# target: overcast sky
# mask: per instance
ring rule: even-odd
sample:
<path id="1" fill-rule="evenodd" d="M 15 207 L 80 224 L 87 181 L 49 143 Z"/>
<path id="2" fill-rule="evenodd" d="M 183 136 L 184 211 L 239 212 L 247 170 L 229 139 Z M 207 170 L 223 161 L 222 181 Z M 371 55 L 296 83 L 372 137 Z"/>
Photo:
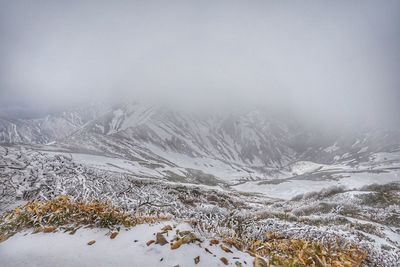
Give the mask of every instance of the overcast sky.
<path id="1" fill-rule="evenodd" d="M 398 122 L 400 107 L 400 1 L 221 1 L 217 0 L 181 1 L 34 1 L 2 0 L 0 5 L 0 97 L 2 105 L 21 104 L 37 107 L 61 107 L 96 100 L 152 101 L 166 103 L 183 103 L 189 106 L 220 106 L 224 108 L 262 105 L 279 109 L 288 109 L 308 117 L 318 116 L 338 120 Z"/>

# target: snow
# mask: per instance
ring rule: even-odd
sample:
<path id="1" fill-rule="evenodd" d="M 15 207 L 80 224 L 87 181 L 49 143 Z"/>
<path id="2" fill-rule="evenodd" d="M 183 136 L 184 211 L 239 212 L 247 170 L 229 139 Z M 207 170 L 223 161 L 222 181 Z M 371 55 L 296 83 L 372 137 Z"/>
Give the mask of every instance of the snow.
<path id="1" fill-rule="evenodd" d="M 292 173 L 296 173 L 296 175 L 301 175 L 307 173 L 316 171 L 326 166 L 327 165 L 321 164 L 320 164 L 308 161 L 298 161 L 291 165 L 290 164 L 290 168 L 292 172 Z"/>
<path id="2" fill-rule="evenodd" d="M 391 153 L 384 152 L 380 152 L 378 153 L 374 153 L 374 154 L 370 156 L 369 160 L 372 162 L 377 163 L 383 163 L 387 164 L 396 163 L 400 162 L 400 154 L 399 152 Z"/>
<path id="3" fill-rule="evenodd" d="M 155 239 L 154 233 L 159 232 L 164 225 L 172 225 L 172 222 L 164 222 L 152 225 L 139 225 L 129 230 L 122 229 L 114 240 L 110 240 L 107 229 L 80 229 L 73 235 L 60 232 L 47 234 L 43 233 L 32 234 L 28 231 L 17 234 L 6 241 L 0 244 L 0 257 L 2 266 L 13 267 L 29 266 L 34 267 L 52 267 L 56 266 L 71 267 L 81 267 L 92 266 L 105 267 L 160 266 L 193 266 L 195 257 L 200 256 L 200 262 L 195 266 L 225 266 L 219 259 L 226 256 L 230 263 L 238 261 L 245 265 L 244 261 L 251 265 L 253 258 L 249 255 L 231 248 L 234 253 L 226 253 L 216 246 L 209 246 L 208 240 L 202 243 L 202 248 L 197 244 L 186 244 L 175 250 L 171 250 L 169 244 L 162 246 L 154 244 L 147 246 L 145 242 Z M 180 224 L 176 227 L 180 230 L 192 230 L 188 224 Z M 166 236 L 167 240 L 171 239 L 174 234 L 175 229 Z M 86 245 L 91 240 L 97 241 L 92 246 Z M 204 247 L 208 248 L 215 256 L 206 252 Z M 241 259 L 233 259 L 234 256 Z"/>
<path id="4" fill-rule="evenodd" d="M 340 178 L 338 175 L 338 181 L 334 180 L 308 180 L 304 179 L 290 180 L 286 180 L 277 184 L 260 184 L 260 181 L 248 182 L 231 187 L 238 191 L 261 193 L 268 197 L 283 199 L 288 200 L 300 194 L 304 194 L 310 192 L 320 191 L 333 186 L 343 186 L 348 189 L 356 189 L 373 184 L 384 184 L 392 182 L 400 182 L 400 171 L 396 171 L 385 173 L 350 173 L 345 177 Z"/>
<path id="5" fill-rule="evenodd" d="M 166 175 L 162 171 L 171 171 L 179 175 L 185 176 L 183 168 L 173 168 L 168 166 L 164 166 L 160 168 L 156 168 L 152 169 L 142 165 L 137 161 L 132 161 L 124 159 L 119 158 L 96 155 L 79 153 L 72 153 L 50 152 L 43 152 L 49 155 L 63 155 L 67 157 L 71 157 L 74 162 L 95 168 L 102 170 L 122 173 L 126 173 L 135 174 L 139 176 L 143 175 L 155 178 L 162 178 Z"/>
<path id="6" fill-rule="evenodd" d="M 297 195 L 315 191 L 319 191 L 324 188 L 335 184 L 331 182 L 329 184 L 325 181 L 296 180 L 295 180 L 291 180 L 276 184 L 260 184 L 260 182 L 248 182 L 232 187 L 239 191 L 245 192 L 249 192 L 260 193 L 268 197 L 289 200 Z"/>
<path id="7" fill-rule="evenodd" d="M 244 178 L 254 177 L 263 178 L 265 177 L 262 173 L 250 173 L 245 170 L 240 166 L 235 165 L 231 163 L 226 163 L 220 160 L 206 157 L 199 157 L 193 158 L 183 154 L 170 151 L 166 151 L 153 145 L 148 144 L 148 148 L 156 154 L 168 159 L 172 162 L 177 165 L 185 168 L 189 168 L 203 171 L 205 173 L 212 174 L 228 182 L 230 182 Z"/>
<path id="8" fill-rule="evenodd" d="M 395 231 L 392 230 L 388 227 L 387 227 L 383 230 L 382 230 L 385 234 L 386 237 L 391 241 L 397 244 L 398 245 L 400 245 L 400 234 L 395 232 Z"/>
<path id="9" fill-rule="evenodd" d="M 125 130 L 130 127 L 134 127 L 141 124 L 146 122 L 152 116 L 154 111 L 154 107 L 147 105 L 133 105 L 126 108 L 128 109 L 127 111 L 128 115 L 127 119 L 123 121 L 122 125 L 119 130 Z"/>
<path id="10" fill-rule="evenodd" d="M 339 149 L 339 146 L 338 148 L 336 141 L 333 145 L 328 147 L 324 149 L 325 152 L 330 153 L 331 153 Z"/>
<path id="11" fill-rule="evenodd" d="M 380 237 L 376 235 L 372 235 L 372 234 L 368 235 L 368 233 L 364 233 L 375 240 L 377 245 L 379 246 L 383 244 L 388 246 L 393 247 L 393 245 L 400 245 L 400 234 L 390 227 L 386 225 L 384 225 L 374 222 L 355 218 L 349 217 L 347 215 L 346 219 L 354 223 L 357 223 L 361 225 L 373 225 L 380 229 L 384 234 L 385 238 Z"/>

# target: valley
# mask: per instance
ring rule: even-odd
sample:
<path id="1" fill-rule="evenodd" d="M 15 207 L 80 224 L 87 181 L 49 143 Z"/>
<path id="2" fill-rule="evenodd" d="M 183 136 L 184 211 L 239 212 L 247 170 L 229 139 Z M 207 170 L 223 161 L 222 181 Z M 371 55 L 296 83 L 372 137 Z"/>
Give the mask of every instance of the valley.
<path id="1" fill-rule="evenodd" d="M 49 200 L 66 195 L 73 199 L 87 201 L 95 200 L 109 203 L 131 214 L 164 215 L 171 216 L 175 222 L 189 221 L 196 222 L 191 227 L 206 238 L 218 236 L 239 236 L 243 240 L 254 240 L 269 232 L 288 238 L 330 243 L 340 238 L 343 242 L 355 243 L 368 252 L 367 265 L 392 266 L 399 261 L 400 245 L 400 145 L 396 141 L 400 134 L 395 132 L 369 132 L 352 136 L 340 136 L 332 141 L 329 137 L 323 142 L 309 142 L 306 148 L 299 145 L 304 139 L 304 129 L 298 132 L 291 125 L 277 122 L 259 112 L 253 112 L 235 117 L 229 116 L 225 118 L 214 116 L 195 119 L 186 113 L 167 112 L 135 104 L 109 111 L 83 124 L 66 137 L 61 136 L 47 142 L 3 143 L 0 147 L 1 200 L 0 208 L 4 213 L 33 200 Z M 22 134 L 17 125 L 4 128 L 16 130 L 6 135 Z M 7 247 L 8 240 L 2 244 Z"/>

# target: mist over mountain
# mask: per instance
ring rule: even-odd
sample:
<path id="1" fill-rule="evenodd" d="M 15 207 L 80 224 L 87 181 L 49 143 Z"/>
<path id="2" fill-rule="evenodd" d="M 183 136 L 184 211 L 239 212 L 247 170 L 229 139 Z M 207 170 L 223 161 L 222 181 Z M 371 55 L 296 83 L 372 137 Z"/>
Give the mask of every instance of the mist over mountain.
<path id="1" fill-rule="evenodd" d="M 0 51 L 3 59 L 0 63 L 0 101 L 4 107 L 13 103 L 28 107 L 35 112 L 42 110 L 62 110 L 96 101 L 110 103 L 131 101 L 184 107 L 188 109 L 207 109 L 231 110 L 259 106 L 278 111 L 287 110 L 310 121 L 328 121 L 339 126 L 347 123 L 398 126 L 399 77 L 396 72 L 399 68 L 399 3 L 395 1 L 376 2 L 367 0 L 363 4 L 342 2 L 300 3 L 259 2 L 250 4 L 226 1 L 215 3 L 208 1 L 175 1 L 168 3 L 122 1 L 111 8 L 107 2 L 96 3 L 71 1 L 65 2 L 42 1 L 34 5 L 28 1 L 2 2 L 0 11 L 2 21 L 0 29 L 3 41 Z"/>
<path id="2" fill-rule="evenodd" d="M 79 267 L 182 266 L 281 266 L 392 267 L 400 264 L 400 75 L 400 1 L 239 1 L 233 0 L 59 1 L 35 0 L 0 1 L 0 205 L 0 265 L 6 267 L 41 266 Z"/>

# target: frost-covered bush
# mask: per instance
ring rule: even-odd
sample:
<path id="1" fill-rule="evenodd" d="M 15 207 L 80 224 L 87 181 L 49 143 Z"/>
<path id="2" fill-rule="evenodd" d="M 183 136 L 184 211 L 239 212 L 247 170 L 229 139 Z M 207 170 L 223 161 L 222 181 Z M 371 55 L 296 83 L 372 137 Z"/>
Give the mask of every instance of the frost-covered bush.
<path id="1" fill-rule="evenodd" d="M 345 187 L 343 186 L 330 186 L 319 191 L 315 191 L 306 193 L 304 194 L 300 194 L 292 198 L 292 201 L 297 201 L 302 200 L 313 199 L 318 200 L 323 199 L 330 196 L 340 193 L 345 192 Z"/>

